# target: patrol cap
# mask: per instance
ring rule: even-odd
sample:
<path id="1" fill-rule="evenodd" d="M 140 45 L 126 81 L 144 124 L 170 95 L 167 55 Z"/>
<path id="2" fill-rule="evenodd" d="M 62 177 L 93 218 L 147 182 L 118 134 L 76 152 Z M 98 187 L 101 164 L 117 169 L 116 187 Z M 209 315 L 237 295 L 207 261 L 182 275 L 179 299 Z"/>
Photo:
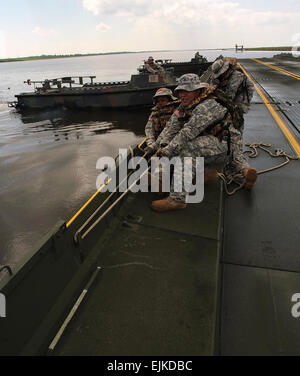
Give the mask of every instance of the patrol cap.
<path id="1" fill-rule="evenodd" d="M 230 61 L 224 58 L 218 58 L 212 65 L 212 71 L 214 75 L 214 78 L 216 78 L 220 76 L 227 71 L 230 65 Z"/>
<path id="2" fill-rule="evenodd" d="M 161 88 L 159 89 L 158 89 L 153 97 L 153 99 L 154 99 L 160 96 L 168 96 L 173 100 L 177 100 L 177 99 L 173 94 L 171 90 L 167 88 Z"/>
<path id="3" fill-rule="evenodd" d="M 202 88 L 206 88 L 210 85 L 209 84 L 204 82 L 201 82 L 199 77 L 197 74 L 189 73 L 181 76 L 178 80 L 178 85 L 175 89 L 175 91 L 182 90 L 189 91 L 193 91 Z"/>

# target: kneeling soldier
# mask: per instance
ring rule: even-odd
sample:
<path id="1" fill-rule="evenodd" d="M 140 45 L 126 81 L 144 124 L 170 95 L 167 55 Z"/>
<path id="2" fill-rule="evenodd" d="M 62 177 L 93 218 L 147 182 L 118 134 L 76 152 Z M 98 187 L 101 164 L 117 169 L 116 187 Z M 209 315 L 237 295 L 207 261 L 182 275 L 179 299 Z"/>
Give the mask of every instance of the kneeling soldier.
<path id="1" fill-rule="evenodd" d="M 167 88 L 159 88 L 153 97 L 153 102 L 155 105 L 153 108 L 145 128 L 145 134 L 147 138 L 147 143 L 148 151 L 154 150 L 157 148 L 155 145 L 157 139 L 175 110 L 179 106 L 180 102 L 173 94 L 171 90 Z"/>
<path id="2" fill-rule="evenodd" d="M 177 88 L 174 90 L 178 92 L 181 103 L 170 119 L 166 126 L 157 139 L 155 145 L 159 150 L 158 155 L 171 158 L 177 156 L 182 158 L 187 157 L 204 157 L 205 168 L 208 169 L 213 165 L 219 163 L 224 165 L 227 159 L 227 145 L 222 143 L 219 130 L 228 115 L 228 110 L 215 100 L 213 93 L 217 87 L 210 86 L 206 83 L 202 83 L 196 74 L 186 74 L 180 77 Z M 183 192 L 175 192 L 174 187 L 174 177 L 173 180 L 169 197 L 165 199 L 152 202 L 152 209 L 158 211 L 163 211 L 186 208 L 186 197 L 188 193 L 183 187 Z M 193 162 L 193 167 L 192 172 L 194 177 L 195 171 Z M 218 172 L 214 169 L 216 178 Z"/>
<path id="3" fill-rule="evenodd" d="M 238 129 L 232 126 L 231 127 L 231 142 L 232 154 L 230 163 L 225 167 L 224 172 L 227 177 L 232 178 L 237 174 L 241 174 L 245 180 L 245 188 L 250 189 L 252 188 L 257 178 L 257 172 L 255 168 L 250 167 L 243 154 L 243 140 L 244 114 L 249 111 L 250 103 L 253 96 L 254 86 L 237 65 L 236 59 L 230 58 L 218 58 L 212 65 L 212 73 L 211 83 L 218 86 L 218 89 L 222 90 L 237 108 L 240 118 L 240 125 Z"/>

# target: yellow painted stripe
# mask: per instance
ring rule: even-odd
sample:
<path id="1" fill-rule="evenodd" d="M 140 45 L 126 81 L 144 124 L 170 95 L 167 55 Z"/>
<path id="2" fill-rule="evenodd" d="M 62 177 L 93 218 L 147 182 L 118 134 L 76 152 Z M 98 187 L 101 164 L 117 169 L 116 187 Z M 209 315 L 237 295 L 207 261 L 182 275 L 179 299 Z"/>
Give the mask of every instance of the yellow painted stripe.
<path id="1" fill-rule="evenodd" d="M 252 60 L 259 63 L 264 65 L 270 68 L 289 75 L 292 77 L 297 79 L 300 80 L 300 75 L 290 72 L 282 68 L 278 67 L 274 65 L 268 64 L 258 59 L 253 58 Z"/>
<path id="2" fill-rule="evenodd" d="M 293 78 L 300 79 L 300 75 L 297 74 L 286 70 L 286 69 L 278 67 L 279 66 L 272 65 L 264 62 L 258 59 L 254 58 L 252 60 L 264 65 L 270 68 L 281 72 L 289 75 L 293 77 Z"/>
<path id="3" fill-rule="evenodd" d="M 140 147 L 146 142 L 147 138 L 145 138 L 138 146 L 138 148 L 142 148 Z"/>
<path id="4" fill-rule="evenodd" d="M 67 229 L 74 221 L 82 212 L 88 205 L 101 191 L 105 186 L 105 185 L 109 184 L 109 182 L 113 179 L 109 179 L 106 183 L 101 186 L 99 190 L 94 193 L 94 194 L 82 207 L 70 220 L 66 225 Z M 145 143 L 147 139 L 145 138 L 138 146 L 139 148 Z"/>
<path id="5" fill-rule="evenodd" d="M 67 229 L 79 215 L 88 205 L 101 191 L 112 179 L 111 178 L 99 188 L 99 190 L 94 193 L 94 194 L 82 207 L 72 218 L 66 225 Z"/>
<path id="6" fill-rule="evenodd" d="M 300 145 L 291 133 L 288 128 L 276 112 L 262 92 L 258 87 L 254 81 L 240 63 L 239 64 L 239 65 L 243 71 L 252 82 L 253 83 L 256 90 L 262 99 L 275 120 L 282 131 L 292 146 L 296 153 L 299 158 L 300 156 Z"/>

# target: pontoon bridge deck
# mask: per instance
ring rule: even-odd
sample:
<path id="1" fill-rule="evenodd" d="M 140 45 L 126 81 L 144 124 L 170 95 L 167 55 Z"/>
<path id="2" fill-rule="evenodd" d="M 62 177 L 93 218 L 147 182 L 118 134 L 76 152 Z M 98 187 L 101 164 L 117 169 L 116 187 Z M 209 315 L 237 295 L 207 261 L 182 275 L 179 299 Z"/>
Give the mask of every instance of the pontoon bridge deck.
<path id="1" fill-rule="evenodd" d="M 186 210 L 167 213 L 151 212 L 150 205 L 156 194 L 131 194 L 76 247 L 73 242 L 74 233 L 98 204 L 99 196 L 66 228 L 57 225 L 56 235 L 49 234 L 43 247 L 38 246 L 29 262 L 20 267 L 20 272 L 0 282 L 0 291 L 7 295 L 8 310 L 6 319 L 0 319 L 1 333 L 0 354 L 110 355 L 300 355 L 300 319 L 292 315 L 293 295 L 300 292 L 300 216 L 299 193 L 300 176 L 299 161 L 292 160 L 289 164 L 277 170 L 261 175 L 251 192 L 241 190 L 232 196 L 225 196 L 221 182 L 205 186 L 205 198 L 202 203 L 189 205 Z M 249 114 L 245 116 L 246 123 L 244 136 L 245 142 L 263 142 L 272 145 L 271 150 L 278 148 L 300 157 L 299 108 L 299 67 L 281 63 L 281 68 L 294 74 L 290 75 L 253 60 L 244 60 L 240 63 L 253 78 L 260 94 L 256 93 Z M 261 152 L 257 158 L 249 161 L 260 171 L 282 162 L 282 158 L 273 158 Z M 80 295 L 82 301 L 70 322 L 65 321 Z M 265 60 L 269 65 L 278 62 Z"/>

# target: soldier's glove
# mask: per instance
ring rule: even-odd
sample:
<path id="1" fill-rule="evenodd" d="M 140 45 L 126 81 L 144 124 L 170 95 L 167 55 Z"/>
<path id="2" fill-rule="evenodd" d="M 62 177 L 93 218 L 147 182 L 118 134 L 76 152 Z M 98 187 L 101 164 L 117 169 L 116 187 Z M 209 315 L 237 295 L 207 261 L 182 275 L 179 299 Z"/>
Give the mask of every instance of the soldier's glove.
<path id="1" fill-rule="evenodd" d="M 160 145 L 160 148 L 164 148 L 169 144 L 165 143 L 160 143 L 159 147 Z"/>
<path id="2" fill-rule="evenodd" d="M 147 155 L 151 155 L 155 153 L 157 149 L 157 145 L 155 144 L 151 144 L 147 146 L 144 150 Z"/>
<path id="3" fill-rule="evenodd" d="M 169 157 L 169 155 L 166 149 L 164 148 L 159 148 L 159 150 L 157 152 L 157 156 L 160 157 Z"/>

